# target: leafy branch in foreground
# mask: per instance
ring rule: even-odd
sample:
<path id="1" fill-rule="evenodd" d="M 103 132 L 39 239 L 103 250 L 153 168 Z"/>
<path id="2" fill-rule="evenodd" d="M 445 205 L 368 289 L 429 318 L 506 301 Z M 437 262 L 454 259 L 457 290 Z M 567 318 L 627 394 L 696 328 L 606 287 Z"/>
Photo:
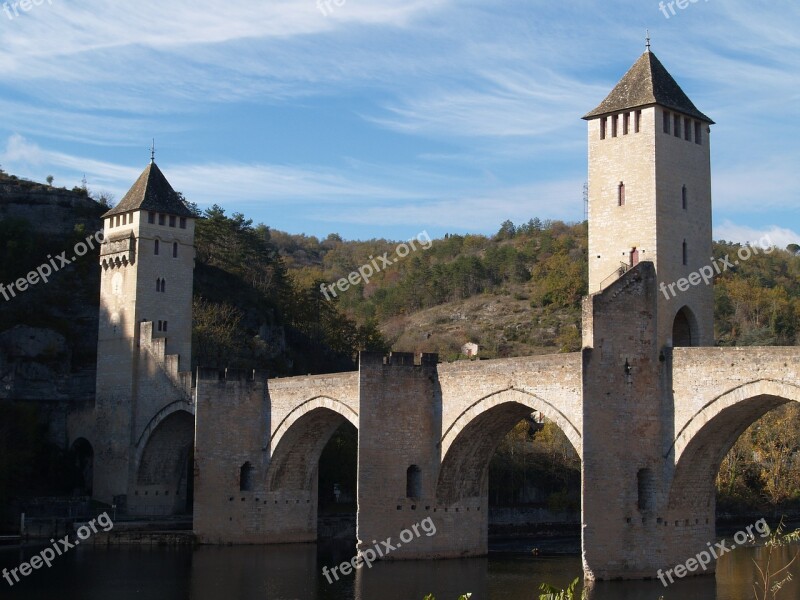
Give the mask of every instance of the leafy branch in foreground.
<path id="1" fill-rule="evenodd" d="M 545 593 L 539 594 L 539 600 L 584 600 L 588 597 L 585 588 L 579 597 L 577 595 L 576 589 L 581 578 L 575 578 L 566 589 L 559 589 L 547 583 L 542 583 L 539 588 L 539 590 Z"/>
<path id="2" fill-rule="evenodd" d="M 800 528 L 788 534 L 784 532 L 783 518 L 765 544 L 767 554 L 766 563 L 763 568 L 753 559 L 755 565 L 758 572 L 758 580 L 753 583 L 753 589 L 756 600 L 774 600 L 784 585 L 792 580 L 792 575 L 788 571 L 800 554 L 800 550 L 796 551 L 790 561 L 783 567 L 773 572 L 771 566 L 774 550 L 800 541 Z"/>

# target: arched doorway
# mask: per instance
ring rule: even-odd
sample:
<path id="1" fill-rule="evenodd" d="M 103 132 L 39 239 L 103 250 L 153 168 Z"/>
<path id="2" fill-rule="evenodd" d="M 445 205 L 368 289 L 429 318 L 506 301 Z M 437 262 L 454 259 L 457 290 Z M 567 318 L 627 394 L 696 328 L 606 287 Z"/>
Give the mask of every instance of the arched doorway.
<path id="1" fill-rule="evenodd" d="M 689 347 L 697 345 L 697 329 L 694 315 L 688 307 L 684 306 L 678 312 L 674 318 L 672 332 L 672 343 L 673 347 Z"/>
<path id="2" fill-rule="evenodd" d="M 92 446 L 89 441 L 84 438 L 77 438 L 73 443 L 70 449 L 70 461 L 74 470 L 73 481 L 74 479 L 73 496 L 92 496 L 93 486 L 93 471 L 94 451 Z"/>

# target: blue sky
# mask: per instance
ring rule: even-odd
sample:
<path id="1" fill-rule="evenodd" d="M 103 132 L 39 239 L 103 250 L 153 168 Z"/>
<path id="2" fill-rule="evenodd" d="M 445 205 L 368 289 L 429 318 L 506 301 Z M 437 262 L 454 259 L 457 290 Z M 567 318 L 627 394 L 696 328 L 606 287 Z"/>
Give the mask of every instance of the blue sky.
<path id="1" fill-rule="evenodd" d="M 644 50 L 645 28 L 650 28 L 654 51 L 699 108 L 717 122 L 712 131 L 715 237 L 744 242 L 768 233 L 778 246 L 800 241 L 800 5 L 794 0 L 699 0 L 665 17 L 654 0 L 623 0 L 563 2 L 476 0 L 334 0 L 320 9 L 316 0 L 80 2 L 40 0 L 41 5 L 0 11 L 0 164 L 6 171 L 39 181 L 52 174 L 57 185 L 77 186 L 85 173 L 91 191 L 112 193 L 119 200 L 148 162 L 150 139 L 156 137 L 157 162 L 175 187 L 203 208 L 214 203 L 280 230 L 322 236 L 334 231 L 347 238 L 408 238 L 423 230 L 436 237 L 448 232 L 494 233 L 506 218 L 520 223 L 534 217 L 582 221 L 582 187 L 586 177 L 586 124 L 579 118 L 597 105 Z"/>

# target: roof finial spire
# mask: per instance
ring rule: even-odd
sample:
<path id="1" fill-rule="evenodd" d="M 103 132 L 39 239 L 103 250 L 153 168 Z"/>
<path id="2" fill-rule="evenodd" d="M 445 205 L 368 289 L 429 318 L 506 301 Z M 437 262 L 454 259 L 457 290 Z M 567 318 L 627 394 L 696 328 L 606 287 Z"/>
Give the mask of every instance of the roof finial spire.
<path id="1" fill-rule="evenodd" d="M 649 28 L 646 31 L 646 51 L 650 53 L 651 47 L 651 40 L 649 32 Z"/>
<path id="2" fill-rule="evenodd" d="M 154 137 L 152 141 L 151 152 L 151 164 L 155 163 L 154 162 L 155 152 L 155 146 Z"/>

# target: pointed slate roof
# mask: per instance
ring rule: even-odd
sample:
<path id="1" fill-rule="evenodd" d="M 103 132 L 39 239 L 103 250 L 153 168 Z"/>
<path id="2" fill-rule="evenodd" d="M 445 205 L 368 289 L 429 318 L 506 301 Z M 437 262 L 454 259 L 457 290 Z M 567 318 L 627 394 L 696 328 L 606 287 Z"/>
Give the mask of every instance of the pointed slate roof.
<path id="1" fill-rule="evenodd" d="M 699 111 L 651 50 L 647 50 L 628 71 L 602 103 L 582 118 L 587 120 L 604 115 L 656 104 L 712 124 L 714 123 L 710 118 Z"/>
<path id="2" fill-rule="evenodd" d="M 146 210 L 164 213 L 181 217 L 190 217 L 194 216 L 171 186 L 155 162 L 151 162 L 145 169 L 131 188 L 116 207 L 105 213 L 103 217 L 111 216 L 137 210 Z"/>

